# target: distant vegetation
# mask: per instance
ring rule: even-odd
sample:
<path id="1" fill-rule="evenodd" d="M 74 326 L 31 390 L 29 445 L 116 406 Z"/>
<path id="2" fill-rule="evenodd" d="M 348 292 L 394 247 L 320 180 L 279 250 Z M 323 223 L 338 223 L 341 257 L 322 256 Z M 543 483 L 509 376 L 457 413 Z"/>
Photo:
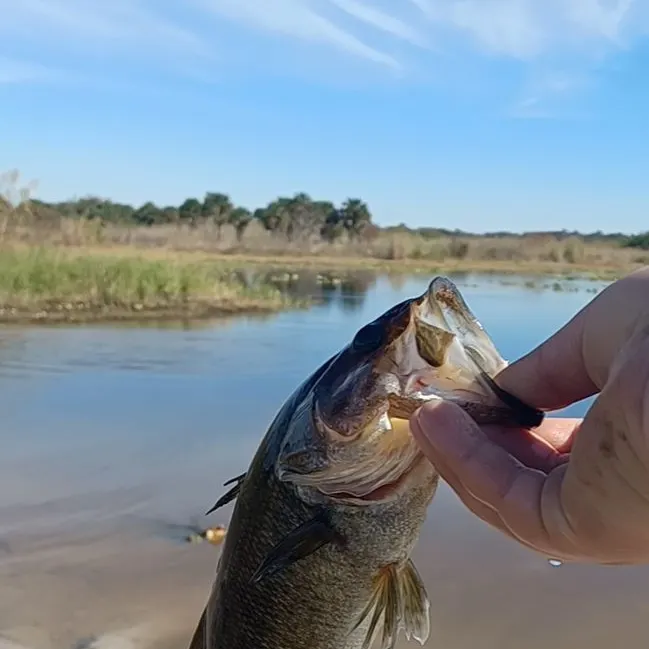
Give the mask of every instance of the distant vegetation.
<path id="1" fill-rule="evenodd" d="M 634 248 L 644 250 L 649 250 L 649 231 L 642 233 L 638 234 L 627 237 L 622 241 L 623 245 L 628 248 Z"/>
<path id="2" fill-rule="evenodd" d="M 191 318 L 242 312 L 263 312 L 274 311 L 300 304 L 269 282 L 246 282 L 221 266 L 203 261 L 193 262 L 175 259 L 153 260 L 136 257 L 122 257 L 111 255 L 73 253 L 51 248 L 31 248 L 5 249 L 0 254 L 0 321 L 84 321 L 100 319 L 141 319 L 147 317 Z"/>
<path id="3" fill-rule="evenodd" d="M 178 205 L 160 206 L 152 202 L 133 206 L 98 197 L 88 197 L 53 203 L 32 198 L 33 188 L 22 185 L 18 172 L 10 172 L 1 179 L 5 190 L 0 186 L 0 243 L 98 247 L 199 252 L 261 263 L 283 259 L 292 264 L 389 265 L 394 262 L 407 267 L 573 273 L 616 274 L 649 262 L 649 233 L 627 236 L 621 233 L 581 233 L 569 230 L 525 233 L 493 232 L 480 234 L 438 227 L 433 223 L 425 227 L 411 228 L 403 224 L 383 228 L 374 223 L 369 205 L 360 198 L 350 198 L 338 205 L 300 193 L 275 199 L 267 205 L 251 209 L 239 205 L 226 193 L 210 191 L 199 197 L 189 197 Z M 437 219 L 432 205 L 430 221 Z"/>
<path id="4" fill-rule="evenodd" d="M 368 205 L 358 198 L 350 198 L 338 207 L 329 201 L 313 200 L 308 194 L 298 193 L 291 197 L 279 197 L 267 205 L 253 211 L 233 203 L 227 193 L 207 192 L 201 199 L 190 197 L 177 206 L 159 206 L 149 201 L 138 207 L 95 197 L 86 197 L 62 202 L 50 203 L 29 197 L 25 192 L 18 190 L 18 200 L 12 201 L 8 195 L 0 197 L 0 212 L 20 214 L 32 225 L 55 223 L 67 219 L 96 222 L 104 225 L 153 227 L 158 226 L 186 226 L 193 229 L 209 227 L 213 229 L 216 239 L 221 240 L 226 225 L 232 228 L 238 241 L 242 241 L 247 229 L 253 222 L 259 224 L 270 234 L 290 242 L 317 237 L 332 243 L 343 238 L 353 241 L 369 234 L 374 228 Z M 18 174 L 5 176 L 13 185 L 18 181 Z"/>

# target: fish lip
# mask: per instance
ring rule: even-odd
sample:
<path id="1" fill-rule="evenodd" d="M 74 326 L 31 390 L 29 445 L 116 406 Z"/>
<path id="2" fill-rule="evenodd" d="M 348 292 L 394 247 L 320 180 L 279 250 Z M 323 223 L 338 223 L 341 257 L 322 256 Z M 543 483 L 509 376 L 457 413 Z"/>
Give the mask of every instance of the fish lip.
<path id="1" fill-rule="evenodd" d="M 450 401 L 459 407 L 479 425 L 497 425 L 505 427 L 520 427 L 530 429 L 538 427 L 546 417 L 544 412 L 526 403 L 497 385 L 494 379 L 483 373 L 480 378 L 485 382 L 486 388 L 495 401 L 491 403 L 484 398 L 480 399 L 480 393 L 461 389 L 444 395 L 413 393 L 406 392 L 402 395 L 391 394 L 387 396 L 389 404 L 387 412 L 389 417 L 396 417 L 404 419 L 410 419 L 418 409 L 424 405 L 433 401 Z"/>
<path id="2" fill-rule="evenodd" d="M 427 367 L 410 372 L 404 379 L 400 396 L 393 396 L 389 414 L 409 418 L 421 406 L 428 402 L 439 399 L 455 402 L 479 424 L 487 423 L 535 428 L 541 424 L 545 416 L 544 412 L 524 402 L 498 385 L 495 378 L 508 365 L 454 283 L 449 278 L 438 276 L 431 281 L 425 293 L 411 305 L 411 316 L 417 353 Z M 449 389 L 443 389 L 438 382 L 437 370 L 446 364 L 453 341 L 456 341 L 473 378 L 472 382 Z M 433 343 L 426 354 L 420 349 L 420 334 Z M 428 331 L 419 332 L 419 326 L 438 331 L 430 336 Z M 405 409 L 395 407 L 400 402 Z"/>
<path id="3" fill-rule="evenodd" d="M 387 394 L 387 405 L 386 412 L 387 416 L 391 418 L 410 419 L 418 409 L 427 403 L 437 400 L 439 401 L 448 399 L 448 395 L 444 396 L 433 394 L 426 395 L 406 389 L 402 390 L 400 394 L 394 393 Z"/>

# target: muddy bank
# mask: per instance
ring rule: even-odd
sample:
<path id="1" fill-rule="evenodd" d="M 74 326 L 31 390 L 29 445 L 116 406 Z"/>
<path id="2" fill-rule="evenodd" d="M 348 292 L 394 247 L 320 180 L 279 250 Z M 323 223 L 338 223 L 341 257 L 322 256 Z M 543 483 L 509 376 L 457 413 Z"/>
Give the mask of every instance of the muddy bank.
<path id="1" fill-rule="evenodd" d="M 0 307 L 0 324 L 74 324 L 140 322 L 158 321 L 162 322 L 177 321 L 207 321 L 239 315 L 248 316 L 269 315 L 290 309 L 307 307 L 307 302 L 297 303 L 285 302 L 287 303 L 200 303 L 153 307 L 135 304 L 131 307 L 113 307 L 69 304 L 36 308 Z"/>

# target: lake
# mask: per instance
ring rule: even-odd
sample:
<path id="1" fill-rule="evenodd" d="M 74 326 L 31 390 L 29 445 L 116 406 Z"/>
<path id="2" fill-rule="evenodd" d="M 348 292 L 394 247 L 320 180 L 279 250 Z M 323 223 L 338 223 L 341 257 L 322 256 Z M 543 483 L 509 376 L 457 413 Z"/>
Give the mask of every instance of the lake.
<path id="1" fill-rule="evenodd" d="M 222 483 L 244 471 L 274 413 L 299 382 L 352 337 L 356 330 L 398 301 L 424 291 L 427 277 L 366 278 L 327 289 L 314 284 L 297 290 L 318 292 L 319 303 L 309 310 L 259 318 L 242 317 L 197 325 L 0 328 L 0 442 L 0 637 L 34 649 L 186 647 L 207 597 L 214 575 L 219 550 L 208 544 L 186 544 L 183 539 L 193 525 L 227 524 L 230 506 L 206 520 L 202 515 L 224 491 Z M 430 647 L 449 649 L 609 649 L 613 642 L 630 649 L 646 646 L 649 571 L 635 568 L 555 567 L 472 518 L 447 488 L 439 489 L 414 556 L 432 599 Z M 464 275 L 456 279 L 466 299 L 505 357 L 512 360 L 535 346 L 593 297 L 604 284 L 582 281 L 545 282 Z M 587 403 L 570 407 L 569 415 L 582 415 Z"/>

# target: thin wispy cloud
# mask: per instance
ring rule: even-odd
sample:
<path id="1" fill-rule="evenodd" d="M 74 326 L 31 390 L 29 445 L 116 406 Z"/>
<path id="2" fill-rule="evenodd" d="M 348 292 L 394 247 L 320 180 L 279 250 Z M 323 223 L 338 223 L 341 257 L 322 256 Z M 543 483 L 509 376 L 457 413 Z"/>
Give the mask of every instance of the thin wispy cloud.
<path id="1" fill-rule="evenodd" d="M 626 20 L 634 4 L 636 4 L 635 0 L 573 0 L 567 4 L 567 14 L 572 23 L 588 34 L 605 38 L 620 45 Z M 637 2 L 638 6 L 645 3 Z"/>
<path id="2" fill-rule="evenodd" d="M 649 8 L 648 0 L 448 0 L 444 1 L 424 0 L 407 0 L 415 7 L 434 25 L 451 30 L 467 44 L 475 44 L 490 53 L 520 59 L 531 59 L 548 55 L 580 52 L 585 55 L 593 45 L 622 46 L 626 37 L 644 31 L 648 25 L 637 23 L 637 18 Z"/>
<path id="3" fill-rule="evenodd" d="M 126 56 L 130 59 L 168 59 L 171 55 L 183 57 L 211 57 L 215 51 L 204 36 L 186 27 L 176 18 L 167 18 L 154 4 L 133 0 L 112 0 L 106 3 L 99 0 L 21 0 L 17 3 L 10 0 L 0 0 L 0 33 L 5 50 L 13 45 L 19 49 L 33 43 L 45 57 L 71 53 L 78 56 L 98 54 L 107 58 Z"/>
<path id="4" fill-rule="evenodd" d="M 34 83 L 54 83 L 68 79 L 68 75 L 60 71 L 38 63 L 4 57 L 0 57 L 0 85 L 9 84 Z"/>
<path id="5" fill-rule="evenodd" d="M 371 27 L 384 32 L 396 38 L 401 39 L 417 46 L 427 47 L 427 38 L 421 33 L 418 28 L 397 17 L 368 4 L 354 0 L 330 0 L 331 3 L 351 16 Z"/>
<path id="6" fill-rule="evenodd" d="M 574 110 L 567 108 L 573 99 L 588 88 L 590 84 L 588 76 L 555 72 L 550 72 L 531 76 L 521 89 L 519 97 L 510 108 L 509 113 L 511 117 L 526 119 L 554 119 L 560 113 L 562 117 L 583 117 L 580 113 L 575 114 Z M 558 112 L 558 106 L 564 109 Z"/>
<path id="7" fill-rule="evenodd" d="M 250 0 L 194 0 L 196 4 L 210 14 L 214 20 L 227 19 L 253 28 L 307 43 L 326 45 L 389 68 L 400 68 L 400 64 L 394 57 L 366 43 L 351 30 L 315 10 L 307 0 L 266 0 L 262 2 L 254 2 Z"/>
<path id="8" fill-rule="evenodd" d="M 289 68 L 292 61 L 304 64 L 304 57 L 327 61 L 329 51 L 392 75 L 396 71 L 406 77 L 411 67 L 433 70 L 443 62 L 440 53 L 491 60 L 511 61 L 525 69 L 578 70 L 580 74 L 601 57 L 632 46 L 649 29 L 649 0 L 109 0 L 0 0 L 0 33 L 7 56 L 23 59 L 29 43 L 39 46 L 31 50 L 43 56 L 36 64 L 47 66 L 60 55 L 74 68 L 76 57 L 99 55 L 101 60 L 144 61 L 164 69 L 226 71 L 229 63 L 241 59 L 233 36 L 225 47 L 218 36 L 239 29 L 248 63 L 264 60 L 268 44 L 287 53 L 282 60 Z M 539 95 L 524 97 L 520 103 L 532 105 L 541 100 Z M 27 81 L 39 75 L 15 74 Z M 251 48 L 258 48 L 254 57 L 249 54 Z M 543 92 L 553 93 L 551 83 Z"/>

